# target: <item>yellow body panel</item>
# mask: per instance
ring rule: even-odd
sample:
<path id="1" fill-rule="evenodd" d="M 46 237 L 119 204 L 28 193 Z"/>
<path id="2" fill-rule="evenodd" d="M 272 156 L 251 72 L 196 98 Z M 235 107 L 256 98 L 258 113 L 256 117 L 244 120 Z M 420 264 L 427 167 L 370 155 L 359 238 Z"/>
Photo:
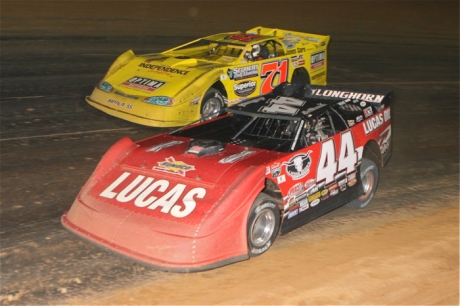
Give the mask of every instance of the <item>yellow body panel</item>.
<path id="1" fill-rule="evenodd" d="M 328 36 L 269 28 L 257 27 L 244 33 L 240 32 L 224 33 L 209 36 L 160 53 L 137 56 L 130 50 L 121 55 L 110 68 L 106 75 L 86 100 L 91 105 L 113 116 L 143 125 L 162 127 L 182 126 L 200 119 L 201 108 L 206 92 L 212 88 L 219 91 L 224 103 L 222 107 L 232 105 L 253 97 L 270 92 L 275 87 L 284 81 L 309 83 L 319 85 L 326 85 L 327 69 L 327 46 L 329 42 Z M 255 50 L 264 49 L 257 57 Z"/>

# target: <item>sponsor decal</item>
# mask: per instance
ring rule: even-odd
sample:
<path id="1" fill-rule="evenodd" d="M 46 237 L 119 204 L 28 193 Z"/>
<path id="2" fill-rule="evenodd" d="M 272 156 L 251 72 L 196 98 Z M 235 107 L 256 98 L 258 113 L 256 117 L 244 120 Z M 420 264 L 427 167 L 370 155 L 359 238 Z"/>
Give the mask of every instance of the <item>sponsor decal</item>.
<path id="1" fill-rule="evenodd" d="M 361 101 L 360 104 L 361 107 L 364 107 L 368 104 L 364 101 Z"/>
<path id="2" fill-rule="evenodd" d="M 382 155 L 386 154 L 390 147 L 391 141 L 391 125 L 389 125 L 379 136 L 379 142 L 378 140 L 379 145 Z"/>
<path id="3" fill-rule="evenodd" d="M 352 180 L 348 182 L 348 186 L 351 187 L 356 184 L 357 180 L 358 179 L 352 179 Z"/>
<path id="4" fill-rule="evenodd" d="M 228 69 L 227 72 L 228 75 L 231 80 L 238 80 L 255 77 L 259 76 L 258 71 L 258 65 L 250 65 L 248 66 L 240 67 L 236 67 L 232 69 Z"/>
<path id="5" fill-rule="evenodd" d="M 207 193 L 206 189 L 200 187 L 191 189 L 183 195 L 188 186 L 179 183 L 171 187 L 169 181 L 163 179 L 157 180 L 153 178 L 142 175 L 138 175 L 133 180 L 130 172 L 124 172 L 113 182 L 98 195 L 101 197 L 114 200 L 120 203 L 126 203 L 130 202 L 137 207 L 153 210 L 161 209 L 159 211 L 177 218 L 182 218 L 187 216 L 195 210 L 196 206 L 196 199 L 203 199 Z"/>
<path id="6" fill-rule="evenodd" d="M 286 172 L 292 179 L 296 180 L 300 179 L 304 177 L 308 174 L 310 170 L 311 162 L 310 153 L 312 152 L 311 150 L 306 153 L 307 154 L 303 153 L 296 155 L 289 160 L 289 162 L 283 162 L 283 164 L 286 168 Z"/>
<path id="7" fill-rule="evenodd" d="M 347 176 L 347 180 L 349 181 L 352 180 L 356 178 L 356 172 L 354 173 L 352 173 Z"/>
<path id="8" fill-rule="evenodd" d="M 292 211 L 289 211 L 288 215 L 288 219 L 289 219 L 297 215 L 298 215 L 299 210 L 297 209 L 296 209 Z"/>
<path id="9" fill-rule="evenodd" d="M 319 204 L 321 200 L 318 198 L 316 199 L 310 203 L 310 206 L 313 207 Z"/>
<path id="10" fill-rule="evenodd" d="M 314 193 L 318 192 L 319 188 L 318 185 L 315 185 L 311 186 L 308 190 L 308 194 L 310 195 Z"/>
<path id="11" fill-rule="evenodd" d="M 238 153 L 237 153 L 219 160 L 219 163 L 223 164 L 232 163 L 233 163 L 244 158 L 253 154 L 257 152 L 253 151 L 243 151 Z"/>
<path id="12" fill-rule="evenodd" d="M 311 70 L 314 70 L 323 67 L 325 63 L 325 51 L 321 51 L 316 53 L 311 54 L 310 61 L 310 65 Z"/>
<path id="13" fill-rule="evenodd" d="M 355 125 L 355 121 L 353 120 L 347 120 L 348 124 L 350 127 Z"/>
<path id="14" fill-rule="evenodd" d="M 302 54 L 299 55 L 291 57 L 291 61 L 293 66 L 296 67 L 301 66 L 305 64 L 304 55 Z"/>
<path id="15" fill-rule="evenodd" d="M 181 161 L 177 161 L 171 156 L 164 161 L 162 162 L 158 162 L 158 166 L 155 166 L 151 169 L 153 170 L 170 173 L 178 175 L 185 177 L 186 172 L 188 171 L 195 170 L 195 167 L 192 165 L 188 165 Z"/>
<path id="16" fill-rule="evenodd" d="M 322 72 L 312 76 L 312 80 L 317 80 L 317 79 L 322 77 L 325 76 L 326 72 L 324 71 Z"/>
<path id="17" fill-rule="evenodd" d="M 171 147 L 180 144 L 184 142 L 182 141 L 170 141 L 168 142 L 159 144 L 151 147 L 146 150 L 146 152 L 157 152 L 165 148 Z"/>
<path id="18" fill-rule="evenodd" d="M 391 118 L 391 113 L 390 108 L 389 108 L 385 110 L 384 113 L 384 118 L 385 122 L 389 121 Z"/>
<path id="19" fill-rule="evenodd" d="M 314 179 L 310 179 L 306 181 L 304 185 L 305 189 L 309 189 L 311 187 L 315 184 L 315 180 Z"/>
<path id="20" fill-rule="evenodd" d="M 233 88 L 236 95 L 241 96 L 247 96 L 253 93 L 255 90 L 257 86 L 257 82 L 256 81 L 252 81 L 248 80 L 250 81 L 246 81 L 236 84 L 234 84 L 234 88 Z"/>
<path id="21" fill-rule="evenodd" d="M 295 197 L 293 197 L 289 199 L 289 210 L 292 211 L 293 211 L 299 208 L 299 205 L 297 204 L 295 204 Z"/>
<path id="22" fill-rule="evenodd" d="M 347 183 L 347 179 L 345 178 L 341 180 L 338 182 L 339 187 Z"/>
<path id="23" fill-rule="evenodd" d="M 128 87 L 129 87 L 146 91 L 152 92 L 158 89 L 163 86 L 165 82 L 155 80 L 147 78 L 137 77 L 139 76 L 135 76 L 123 82 L 121 85 Z"/>
<path id="24" fill-rule="evenodd" d="M 190 71 L 188 70 L 178 69 L 165 66 L 163 66 L 147 63 L 143 62 L 145 63 L 141 63 L 137 66 L 144 68 L 146 68 L 152 70 L 156 72 L 165 72 L 174 74 L 187 75 Z"/>
<path id="25" fill-rule="evenodd" d="M 358 123 L 362 121 L 364 119 L 362 115 L 360 115 L 356 117 L 356 122 L 358 122 Z"/>
<path id="26" fill-rule="evenodd" d="M 119 107 L 130 109 L 134 108 L 133 107 L 133 106 L 134 105 L 130 104 L 113 99 L 109 98 L 108 100 L 107 98 L 107 103 L 113 104 Z"/>
<path id="27" fill-rule="evenodd" d="M 297 52 L 299 53 L 304 52 L 307 50 L 304 48 L 297 48 Z M 303 59 L 303 55 L 299 55 L 302 56 Z"/>
<path id="28" fill-rule="evenodd" d="M 365 118 L 367 118 L 373 115 L 373 111 L 371 106 L 368 107 L 363 110 Z"/>
<path id="29" fill-rule="evenodd" d="M 284 174 L 277 177 L 277 183 L 280 184 L 286 182 L 286 178 Z"/>
<path id="30" fill-rule="evenodd" d="M 276 168 L 272 169 L 272 177 L 274 178 L 278 177 L 281 173 L 281 167 Z"/>
<path id="31" fill-rule="evenodd" d="M 367 102 L 380 103 L 382 102 L 385 96 L 383 95 L 371 94 L 355 92 L 335 90 L 313 89 L 312 90 L 312 95 L 314 96 L 325 97 L 337 98 L 350 99 L 359 99 Z"/>
<path id="32" fill-rule="evenodd" d="M 292 186 L 288 192 L 288 196 L 294 196 L 300 194 L 303 190 L 303 185 L 302 183 L 298 183 L 293 186 Z"/>
<path id="33" fill-rule="evenodd" d="M 300 207 L 307 206 L 308 206 L 309 203 L 307 198 L 306 198 L 304 199 L 303 199 L 299 201 L 299 205 Z"/>
<path id="34" fill-rule="evenodd" d="M 270 171 L 270 166 L 266 166 L 266 168 L 265 175 L 266 175 L 270 174 L 271 170 Z"/>
<path id="35" fill-rule="evenodd" d="M 306 39 L 304 40 L 311 41 L 317 43 L 319 43 L 319 39 L 315 37 L 307 36 L 302 38 Z"/>
<path id="36" fill-rule="evenodd" d="M 302 212 L 308 209 L 309 207 L 309 202 L 308 204 L 307 200 L 302 201 L 304 202 L 304 204 L 300 206 L 299 211 L 300 212 Z"/>
<path id="37" fill-rule="evenodd" d="M 381 114 L 376 114 L 375 116 L 368 119 L 364 122 L 363 126 L 365 134 L 367 135 L 369 134 L 378 128 L 383 125 L 384 121 L 383 116 L 383 114 L 379 113 Z"/>
<path id="38" fill-rule="evenodd" d="M 328 194 L 329 190 L 328 192 L 328 189 L 325 189 L 321 191 L 321 196 L 325 196 L 324 195 Z"/>
<path id="39" fill-rule="evenodd" d="M 295 48 L 296 42 L 291 40 L 283 39 L 281 42 L 285 45 L 286 49 L 290 49 Z M 295 50 L 293 50 L 294 52 L 295 54 Z"/>
<path id="40" fill-rule="evenodd" d="M 321 194 L 322 193 L 318 192 L 314 194 L 312 194 L 312 195 L 308 197 L 308 200 L 311 204 L 313 200 L 314 202 L 315 200 L 320 198 Z M 310 205 L 313 206 L 315 205 Z"/>
<path id="41" fill-rule="evenodd" d="M 338 188 L 334 188 L 336 189 L 332 189 L 329 194 L 330 196 L 334 196 L 338 194 L 339 190 Z"/>

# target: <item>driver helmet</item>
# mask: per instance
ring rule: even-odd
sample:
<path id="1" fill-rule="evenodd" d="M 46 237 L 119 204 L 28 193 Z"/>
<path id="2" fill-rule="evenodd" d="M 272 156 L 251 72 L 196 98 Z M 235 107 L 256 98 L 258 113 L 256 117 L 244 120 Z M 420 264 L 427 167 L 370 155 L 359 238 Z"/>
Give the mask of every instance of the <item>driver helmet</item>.
<path id="1" fill-rule="evenodd" d="M 260 55 L 261 48 L 259 44 L 257 44 L 252 46 L 252 57 L 255 59 L 257 59 Z"/>

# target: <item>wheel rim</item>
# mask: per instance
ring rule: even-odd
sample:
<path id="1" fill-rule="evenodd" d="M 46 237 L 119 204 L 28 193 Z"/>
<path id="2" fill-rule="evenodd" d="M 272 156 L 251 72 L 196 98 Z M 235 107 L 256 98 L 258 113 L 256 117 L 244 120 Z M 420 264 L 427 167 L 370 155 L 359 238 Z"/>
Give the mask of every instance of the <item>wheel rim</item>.
<path id="1" fill-rule="evenodd" d="M 251 231 L 251 238 L 252 242 L 255 247 L 260 247 L 266 244 L 270 239 L 274 231 L 275 227 L 275 217 L 273 212 L 267 209 L 260 212 L 255 219 L 252 226 Z"/>
<path id="2" fill-rule="evenodd" d="M 217 98 L 212 98 L 207 101 L 206 101 L 204 106 L 203 107 L 202 115 L 204 119 L 211 119 L 217 117 L 221 108 L 221 104 L 219 99 Z"/>
<path id="3" fill-rule="evenodd" d="M 359 198 L 362 201 L 367 199 L 371 193 L 373 188 L 375 178 L 373 173 L 369 171 L 365 173 L 365 174 L 362 178 L 362 183 L 365 194 Z"/>

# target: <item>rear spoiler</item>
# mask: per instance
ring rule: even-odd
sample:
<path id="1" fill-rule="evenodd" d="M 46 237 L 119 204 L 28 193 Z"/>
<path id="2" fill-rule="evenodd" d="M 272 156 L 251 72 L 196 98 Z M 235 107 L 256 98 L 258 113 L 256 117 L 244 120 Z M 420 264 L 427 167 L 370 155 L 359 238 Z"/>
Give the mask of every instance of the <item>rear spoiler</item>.
<path id="1" fill-rule="evenodd" d="M 376 106 L 386 106 L 390 105 L 390 101 L 392 98 L 392 92 L 382 91 L 376 91 L 352 88 L 346 88 L 330 86 L 311 85 L 285 82 L 277 86 L 272 92 L 277 95 L 289 96 L 301 99 L 313 99 L 317 100 L 320 99 L 325 101 L 325 103 L 338 102 L 348 100 L 353 100 L 364 101 Z"/>
<path id="2" fill-rule="evenodd" d="M 324 35 L 308 33 L 292 31 L 275 28 L 267 28 L 260 26 L 257 27 L 253 28 L 246 31 L 247 35 L 248 34 L 271 35 L 284 37 L 286 39 L 297 41 L 304 40 L 310 43 L 316 44 L 320 46 L 328 45 L 330 39 L 330 35 Z"/>

